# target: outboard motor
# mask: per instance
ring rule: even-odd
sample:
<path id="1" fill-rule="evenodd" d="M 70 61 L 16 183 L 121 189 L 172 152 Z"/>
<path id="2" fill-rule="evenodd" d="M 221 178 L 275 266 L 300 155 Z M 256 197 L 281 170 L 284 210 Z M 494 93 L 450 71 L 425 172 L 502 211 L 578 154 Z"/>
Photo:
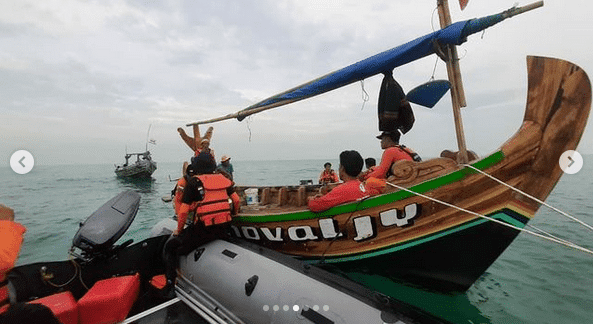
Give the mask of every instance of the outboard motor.
<path id="1" fill-rule="evenodd" d="M 119 194 L 110 200 L 88 217 L 85 221 L 80 223 L 80 227 L 73 239 L 72 245 L 69 254 L 89 262 L 97 258 L 108 258 L 115 254 L 118 250 L 132 243 L 134 240 L 129 240 L 118 246 L 113 245 L 127 230 L 133 221 L 139 209 L 140 195 L 132 190 L 128 190 Z M 76 249 L 81 250 L 80 254 L 76 253 Z"/>

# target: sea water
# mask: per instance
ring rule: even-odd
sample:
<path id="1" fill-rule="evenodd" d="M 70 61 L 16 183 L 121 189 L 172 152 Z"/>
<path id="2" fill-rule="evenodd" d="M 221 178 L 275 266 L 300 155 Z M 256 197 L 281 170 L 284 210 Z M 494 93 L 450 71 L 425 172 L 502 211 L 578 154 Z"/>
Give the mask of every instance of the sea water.
<path id="1" fill-rule="evenodd" d="M 555 244 L 522 232 L 507 249 L 476 283 L 465 293 L 446 295 L 429 292 L 401 285 L 393 284 L 401 299 L 457 323 L 593 323 L 593 255 Z M 9 168 L 0 168 L 0 202 L 15 209 L 17 220 L 28 228 L 17 265 L 35 262 L 64 260 L 80 223 L 111 198 L 125 190 L 136 190 L 141 196 L 139 211 L 129 230 L 118 242 L 133 239 L 137 242 L 147 237 L 152 226 L 163 218 L 172 216 L 172 205 L 160 199 L 169 195 L 181 173 L 181 165 L 177 163 L 159 163 L 157 170 L 150 181 L 125 181 L 115 177 L 112 165 L 83 165 L 37 166 L 27 175 L 18 175 Z M 316 182 L 326 160 L 304 160 L 300 161 L 233 161 L 236 185 L 298 185 L 302 179 Z M 586 161 L 593 161 L 593 156 L 586 157 L 583 169 L 575 175 L 564 175 L 546 202 L 588 223 L 593 225 L 593 166 Z M 530 224 L 593 250 L 593 236 L 592 232 L 546 208 L 542 207 Z M 337 161 L 330 160 L 336 168 Z"/>

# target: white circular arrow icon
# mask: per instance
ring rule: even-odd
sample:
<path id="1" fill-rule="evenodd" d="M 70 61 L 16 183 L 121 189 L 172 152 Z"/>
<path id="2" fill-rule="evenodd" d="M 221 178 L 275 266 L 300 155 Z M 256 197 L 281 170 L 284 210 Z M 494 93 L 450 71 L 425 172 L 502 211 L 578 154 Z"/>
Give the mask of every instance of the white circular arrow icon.
<path id="1" fill-rule="evenodd" d="M 574 174 L 580 171 L 583 165 L 583 159 L 581 155 L 577 152 L 573 150 L 567 150 L 560 156 L 559 163 L 560 166 L 563 171 L 568 174 Z"/>
<path id="2" fill-rule="evenodd" d="M 14 172 L 21 174 L 25 174 L 31 171 L 34 165 L 34 159 L 31 153 L 25 150 L 20 150 L 13 153 L 10 160 L 10 165 Z"/>

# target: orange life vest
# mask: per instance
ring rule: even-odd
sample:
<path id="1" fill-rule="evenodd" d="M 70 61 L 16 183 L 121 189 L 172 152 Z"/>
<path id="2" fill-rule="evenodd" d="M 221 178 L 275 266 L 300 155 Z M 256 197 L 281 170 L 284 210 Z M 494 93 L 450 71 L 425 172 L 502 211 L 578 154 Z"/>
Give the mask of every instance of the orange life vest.
<path id="1" fill-rule="evenodd" d="M 199 220 L 206 226 L 225 223 L 231 221 L 231 207 L 229 203 L 229 196 L 227 192 L 227 189 L 232 186 L 232 182 L 221 174 L 207 174 L 197 176 L 202 182 L 205 190 L 203 201 L 198 202 L 197 207 L 195 212 L 196 220 Z"/>
<path id="2" fill-rule="evenodd" d="M 320 183 L 334 183 L 339 181 L 337 175 L 333 169 L 329 170 L 331 171 L 323 170 L 321 177 L 320 175 Z"/>
<path id="3" fill-rule="evenodd" d="M 18 223 L 7 220 L 2 220 L 0 223 L 0 313 L 3 313 L 8 308 L 9 300 L 9 295 L 7 275 L 14 265 L 19 253 L 22 242 L 22 236 L 26 230 L 25 227 Z"/>

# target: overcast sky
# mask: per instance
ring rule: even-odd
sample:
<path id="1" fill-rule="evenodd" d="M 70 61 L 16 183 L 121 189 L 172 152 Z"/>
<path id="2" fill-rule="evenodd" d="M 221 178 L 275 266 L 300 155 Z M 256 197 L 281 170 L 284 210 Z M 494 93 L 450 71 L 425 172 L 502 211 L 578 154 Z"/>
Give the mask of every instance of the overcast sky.
<path id="1" fill-rule="evenodd" d="M 26 149 L 34 155 L 37 164 L 122 163 L 124 151 L 140 151 L 144 149 L 148 127 L 152 124 L 151 136 L 158 144 L 150 148 L 157 162 L 186 161 L 191 153 L 178 136 L 176 128 L 194 121 L 215 117 L 240 110 L 262 99 L 433 31 L 439 24 L 435 10 L 436 0 L 293 1 L 281 0 L 259 1 L 148 1 L 0 0 L 0 159 L 8 165 L 10 156 L 15 150 Z M 593 75 L 593 24 L 590 19 L 593 3 L 585 0 L 561 1 L 546 0 L 544 7 L 510 19 L 470 38 L 458 49 L 468 105 L 463 114 L 468 147 L 482 156 L 494 151 L 519 128 L 524 112 L 526 93 L 526 55 L 554 56 L 574 62 Z M 226 153 L 236 160 L 335 159 L 343 149 L 357 149 L 364 156 L 380 157 L 376 109 L 381 75 L 364 81 L 368 102 L 363 100 L 363 85 L 356 83 L 319 97 L 259 114 L 242 122 L 231 120 L 215 124 L 212 146 L 219 157 Z M 449 95 L 431 110 L 414 105 L 416 125 L 401 141 L 426 157 L 436 156 L 444 149 L 457 149 Z M 436 58 L 432 56 L 394 70 L 394 76 L 407 91 L 432 77 Z M 472 0 L 463 12 L 454 0 L 450 2 L 452 19 L 456 21 L 497 13 L 513 6 L 515 1 Z M 589 125 L 579 147 L 582 154 L 593 154 L 593 126 Z M 440 60 L 436 66 L 435 78 L 446 78 L 446 66 Z"/>

